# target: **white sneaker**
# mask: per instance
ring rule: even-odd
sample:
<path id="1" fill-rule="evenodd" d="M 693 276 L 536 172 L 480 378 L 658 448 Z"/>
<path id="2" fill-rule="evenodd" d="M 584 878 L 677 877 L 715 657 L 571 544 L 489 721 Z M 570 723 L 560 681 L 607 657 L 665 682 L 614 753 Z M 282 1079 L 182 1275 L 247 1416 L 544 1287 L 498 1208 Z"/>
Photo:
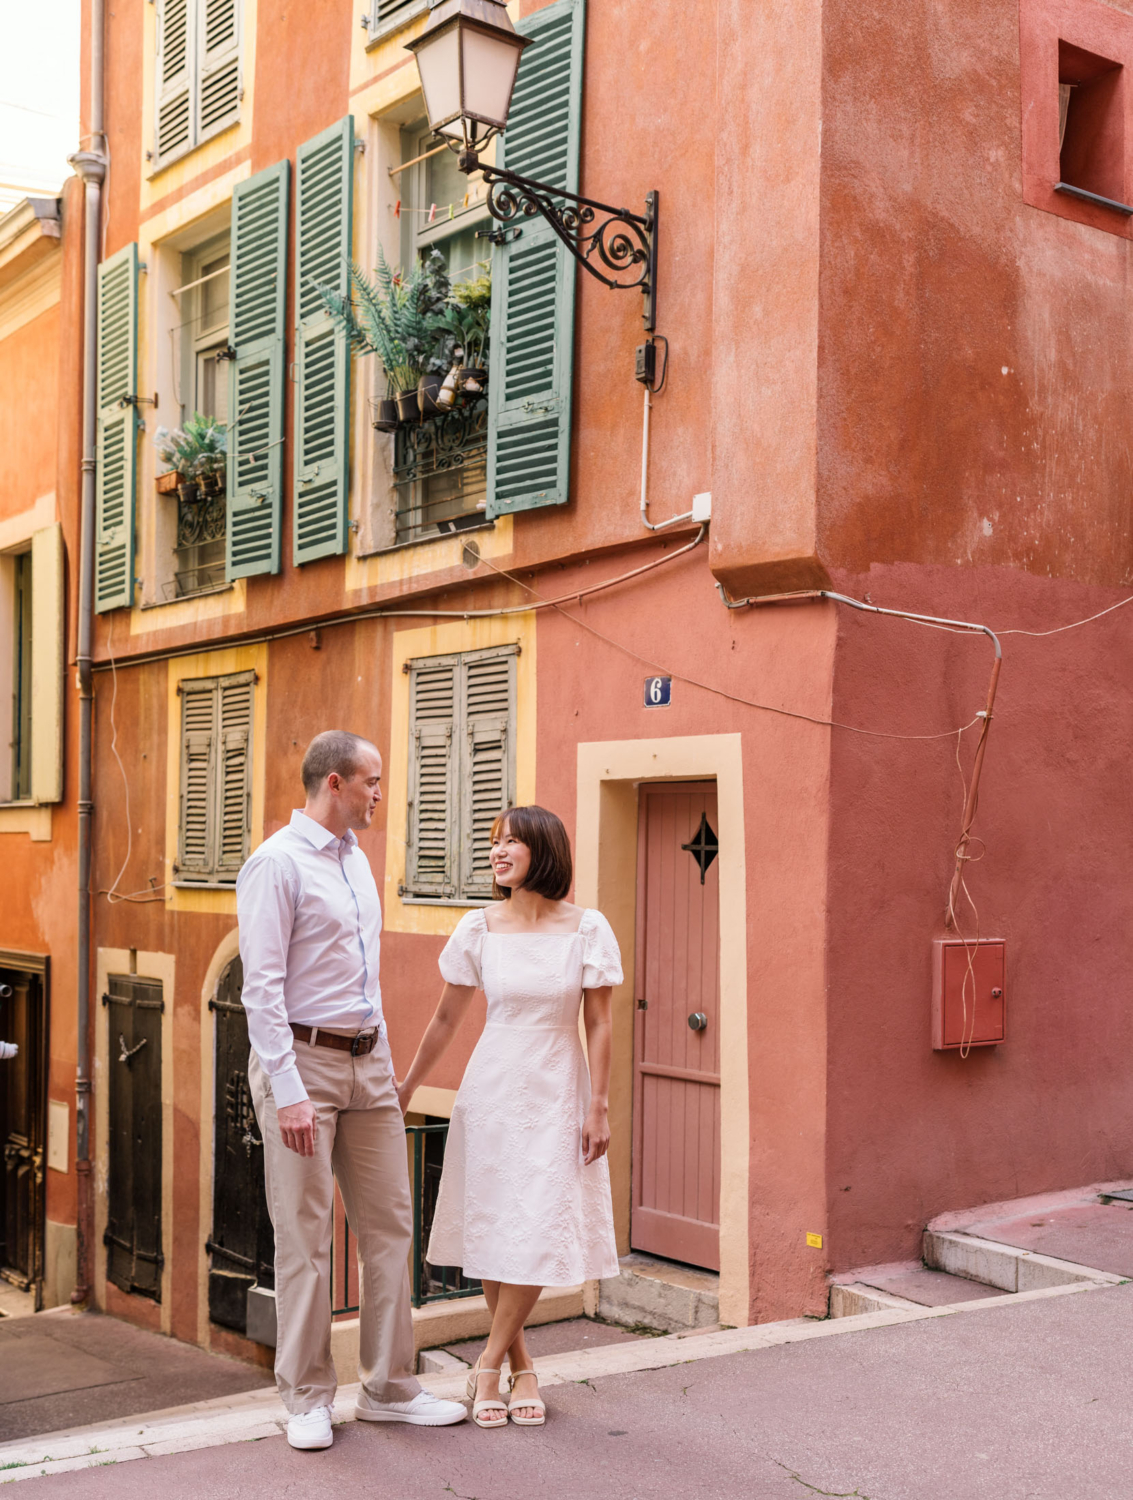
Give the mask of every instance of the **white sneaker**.
<path id="1" fill-rule="evenodd" d="M 443 1400 L 423 1390 L 408 1402 L 379 1402 L 363 1389 L 360 1393 L 356 1404 L 355 1415 L 358 1420 L 378 1422 L 403 1422 L 413 1425 L 436 1426 L 450 1425 L 465 1420 L 468 1411 L 461 1402 Z"/>
<path id="2" fill-rule="evenodd" d="M 332 1444 L 331 1408 L 327 1405 L 321 1405 L 308 1412 L 291 1415 L 287 1427 L 287 1440 L 293 1448 L 304 1450 L 328 1449 Z"/>

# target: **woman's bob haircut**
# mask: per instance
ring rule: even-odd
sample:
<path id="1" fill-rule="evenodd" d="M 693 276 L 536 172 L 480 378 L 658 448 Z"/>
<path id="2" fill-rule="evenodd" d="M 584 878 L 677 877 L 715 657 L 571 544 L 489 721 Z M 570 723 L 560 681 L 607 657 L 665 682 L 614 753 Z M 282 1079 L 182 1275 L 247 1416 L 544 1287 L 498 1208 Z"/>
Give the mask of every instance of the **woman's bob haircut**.
<path id="1" fill-rule="evenodd" d="M 508 808 L 493 821 L 491 832 L 492 843 L 496 842 L 506 823 L 509 834 L 528 847 L 531 857 L 529 871 L 522 887 L 551 900 L 563 900 L 571 888 L 573 873 L 571 849 L 566 829 L 557 815 L 537 805 Z M 493 878 L 492 894 L 497 899 L 510 899 L 512 888 L 498 886 Z"/>

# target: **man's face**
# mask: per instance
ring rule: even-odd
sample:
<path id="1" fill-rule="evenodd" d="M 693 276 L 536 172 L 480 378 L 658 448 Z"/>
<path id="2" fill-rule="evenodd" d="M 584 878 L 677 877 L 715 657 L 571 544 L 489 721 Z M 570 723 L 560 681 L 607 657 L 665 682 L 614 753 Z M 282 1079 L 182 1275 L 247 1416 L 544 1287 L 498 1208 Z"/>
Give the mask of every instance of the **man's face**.
<path id="1" fill-rule="evenodd" d="M 346 815 L 349 827 L 358 833 L 369 827 L 378 804 L 381 800 L 380 781 L 382 770 L 381 755 L 372 747 L 361 747 L 359 763 L 353 775 L 347 779 L 332 773 L 328 779 L 332 790 L 336 790 L 342 810 Z"/>

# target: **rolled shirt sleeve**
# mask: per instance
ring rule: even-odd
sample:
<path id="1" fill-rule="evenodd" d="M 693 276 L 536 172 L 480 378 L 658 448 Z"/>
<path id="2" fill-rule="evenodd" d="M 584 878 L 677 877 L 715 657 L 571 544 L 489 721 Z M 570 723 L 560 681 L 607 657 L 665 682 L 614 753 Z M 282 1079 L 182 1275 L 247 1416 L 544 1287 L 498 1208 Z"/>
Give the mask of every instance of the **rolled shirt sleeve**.
<path id="1" fill-rule="evenodd" d="M 245 979 L 241 996 L 247 1017 L 250 1044 L 270 1082 L 276 1107 L 286 1107 L 309 1098 L 298 1071 L 285 1001 L 285 983 L 296 896 L 286 869 L 275 859 L 261 855 L 245 864 L 237 881 L 237 905 L 240 951 Z"/>

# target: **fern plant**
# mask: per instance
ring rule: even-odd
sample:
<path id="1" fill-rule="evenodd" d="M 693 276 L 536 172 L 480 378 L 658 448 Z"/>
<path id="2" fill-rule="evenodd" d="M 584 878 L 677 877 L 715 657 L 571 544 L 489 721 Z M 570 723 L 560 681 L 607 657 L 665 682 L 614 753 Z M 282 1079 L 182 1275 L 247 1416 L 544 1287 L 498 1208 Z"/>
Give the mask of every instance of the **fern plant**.
<path id="1" fill-rule="evenodd" d="M 350 262 L 349 291 L 344 297 L 333 287 L 315 282 L 316 289 L 333 322 L 346 334 L 357 353 L 376 353 L 386 370 L 389 395 L 415 390 L 422 374 L 443 372 L 451 361 L 451 335 L 444 325 L 443 312 L 452 290 L 442 258 L 435 250 L 407 276 L 391 268 L 379 246 L 378 263 L 372 281 L 354 261 Z"/>
<path id="2" fill-rule="evenodd" d="M 186 483 L 225 473 L 227 438 L 226 426 L 215 418 L 196 412 L 185 422 L 184 427 L 171 430 L 162 427 L 157 430 L 155 441 L 159 456 L 167 470 L 174 470 Z"/>

